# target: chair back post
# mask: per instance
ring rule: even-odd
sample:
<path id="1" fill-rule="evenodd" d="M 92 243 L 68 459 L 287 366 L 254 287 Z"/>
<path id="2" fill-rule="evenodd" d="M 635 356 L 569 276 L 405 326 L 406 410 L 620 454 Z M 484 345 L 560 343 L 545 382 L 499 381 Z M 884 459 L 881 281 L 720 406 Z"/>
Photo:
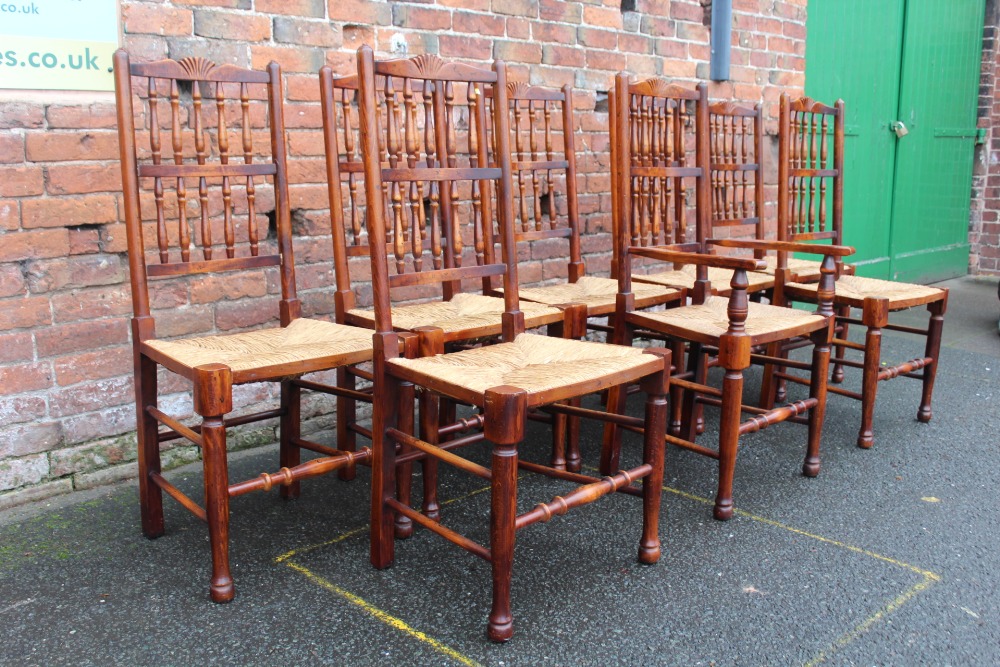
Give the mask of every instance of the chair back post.
<path id="1" fill-rule="evenodd" d="M 708 107 L 707 84 L 703 82 L 697 85 L 698 98 L 696 102 L 696 161 L 699 174 L 696 178 L 696 241 L 701 247 L 701 252 L 707 252 L 706 242 L 711 224 L 710 153 L 709 111 Z M 708 266 L 698 265 L 696 269 L 698 281 L 707 281 Z"/>
<path id="2" fill-rule="evenodd" d="M 301 316 L 301 303 L 298 298 L 295 279 L 294 258 L 291 234 L 291 221 L 287 172 L 287 152 L 283 109 L 284 93 L 280 65 L 272 60 L 266 68 L 271 81 L 268 86 L 268 103 L 271 120 L 270 127 L 272 158 L 276 169 L 274 177 L 276 227 L 278 247 L 280 256 L 280 270 L 282 299 L 279 304 L 279 313 L 281 325 L 286 326 L 293 320 Z"/>
<path id="3" fill-rule="evenodd" d="M 346 231 L 343 218 L 343 199 L 340 162 L 340 149 L 337 134 L 337 120 L 333 69 L 329 66 L 323 66 L 319 73 L 321 107 L 328 192 L 330 203 L 330 220 L 336 289 L 334 294 L 335 304 L 335 314 L 337 321 L 343 323 L 347 312 L 355 307 L 355 300 L 351 285 L 346 244 Z M 344 124 L 345 132 L 350 132 L 350 121 L 345 117 Z"/>
<path id="4" fill-rule="evenodd" d="M 757 222 L 755 226 L 755 238 L 764 240 L 765 236 L 764 216 L 765 218 L 764 201 L 764 151 L 763 138 L 764 134 L 762 105 L 758 102 L 754 107 L 753 127 L 754 131 L 754 155 L 757 166 L 757 170 L 754 176 L 754 207 L 757 218 Z M 754 251 L 754 258 L 763 259 L 767 253 L 764 249 Z"/>
<path id="5" fill-rule="evenodd" d="M 375 321 L 375 329 L 379 334 L 392 332 L 388 278 L 388 260 L 383 246 L 375 239 L 386 239 L 385 218 L 385 208 L 382 194 L 381 157 L 376 119 L 377 108 L 373 50 L 367 45 L 361 45 L 357 54 L 359 85 L 359 122 L 361 151 L 363 156 L 366 204 L 366 221 L 369 233 L 370 260 L 372 264 L 372 279 Z"/>
<path id="6" fill-rule="evenodd" d="M 618 140 L 612 142 L 612 173 L 615 181 L 616 199 L 613 205 L 615 239 L 614 248 L 620 299 L 625 295 L 631 295 L 631 263 L 629 257 L 630 233 L 632 226 L 630 199 L 630 167 L 631 159 L 630 155 L 629 108 L 630 103 L 629 88 L 629 76 L 621 71 L 615 78 L 614 98 L 609 96 L 609 110 L 612 116 L 611 124 L 613 129 L 610 133 L 611 137 Z"/>
<path id="7" fill-rule="evenodd" d="M 843 173 L 845 106 L 843 99 L 838 99 L 835 103 L 836 114 L 834 122 L 834 168 L 836 172 L 833 185 L 832 224 L 835 236 L 832 242 L 838 245 L 843 245 L 843 230 L 842 226 L 843 204 Z M 840 276 L 843 266 L 843 258 L 838 256 L 836 260 L 836 274 Z"/>
<path id="8" fill-rule="evenodd" d="M 438 165 L 443 168 L 453 167 L 452 161 L 453 157 L 452 145 L 454 140 L 451 135 L 454 131 L 451 122 L 450 114 L 446 115 L 446 103 L 450 111 L 452 95 L 451 82 L 437 81 L 433 83 L 432 98 L 432 106 L 434 133 L 434 141 L 438 157 Z M 440 211 L 442 232 L 442 240 L 445 268 L 453 268 L 457 266 L 456 261 L 455 240 L 460 233 L 455 224 L 454 207 L 454 181 L 441 181 L 439 187 Z M 460 281 L 454 280 L 442 282 L 444 300 L 451 300 L 461 289 Z M 387 122 L 391 122 L 391 114 L 387 114 Z"/>
<path id="9" fill-rule="evenodd" d="M 610 266 L 610 275 L 614 280 L 619 280 L 619 231 L 621 223 L 619 196 L 619 166 L 617 161 L 618 139 L 616 92 L 617 79 L 615 79 L 611 88 L 608 93 L 608 112 L 610 168 L 611 182 L 610 186 L 611 194 L 612 242 L 612 254 Z"/>
<path id="10" fill-rule="evenodd" d="M 482 252 L 477 248 L 477 259 L 480 264 L 495 264 L 495 255 L 496 231 L 493 224 L 492 196 L 494 191 L 494 183 L 489 180 L 481 180 L 477 182 L 473 196 L 474 204 L 479 203 L 481 219 L 478 228 L 481 234 Z M 482 167 L 488 165 L 490 160 L 491 138 L 492 130 L 487 127 L 486 87 L 476 87 L 475 100 L 472 108 L 475 118 L 475 123 L 470 117 L 470 133 L 474 128 L 478 134 L 476 138 L 476 166 Z M 494 294 L 494 285 L 493 276 L 482 278 L 483 294 Z"/>
<path id="11" fill-rule="evenodd" d="M 569 277 L 569 282 L 574 283 L 585 275 L 586 268 L 582 256 L 580 240 L 581 231 L 580 226 L 577 192 L 577 180 L 575 138 L 574 107 L 571 85 L 567 84 L 562 87 L 562 115 L 565 159 L 567 163 L 566 174 L 566 190 L 568 225 L 571 231 L 569 250 L 570 254 Z"/>
<path id="12" fill-rule="evenodd" d="M 505 311 L 502 316 L 504 341 L 508 342 L 524 331 L 524 317 L 519 307 L 517 252 L 514 228 L 512 173 L 510 159 L 510 133 L 508 111 L 508 96 L 506 74 L 506 64 L 499 60 L 494 62 L 493 69 L 497 77 L 493 92 L 494 98 L 493 113 L 494 135 L 496 142 L 496 151 L 495 160 L 501 171 L 501 175 L 498 190 L 498 212 L 500 220 L 501 247 L 502 259 L 507 268 L 503 276 Z"/>
<path id="13" fill-rule="evenodd" d="M 789 164 L 791 135 L 790 118 L 790 98 L 788 94 L 783 92 L 780 97 L 779 108 L 779 145 L 778 168 L 778 186 L 777 237 L 779 241 L 791 241 L 791 209 L 789 177 L 790 168 Z M 777 254 L 777 270 L 782 271 L 787 268 L 787 251 L 779 250 Z"/>
<path id="14" fill-rule="evenodd" d="M 143 328 L 143 334 L 149 338 L 155 337 L 150 316 L 150 309 L 139 200 L 138 162 L 136 153 L 134 112 L 132 94 L 131 69 L 129 55 L 124 49 L 118 49 L 113 56 L 114 74 L 120 159 L 123 187 L 123 197 L 134 320 L 148 319 L 151 323 Z"/>

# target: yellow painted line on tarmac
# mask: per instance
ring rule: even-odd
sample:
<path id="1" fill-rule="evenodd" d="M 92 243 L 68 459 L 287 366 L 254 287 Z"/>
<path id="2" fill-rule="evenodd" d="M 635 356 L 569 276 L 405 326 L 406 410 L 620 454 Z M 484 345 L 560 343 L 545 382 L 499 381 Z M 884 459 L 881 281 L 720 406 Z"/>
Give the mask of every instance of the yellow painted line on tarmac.
<path id="1" fill-rule="evenodd" d="M 330 540 L 313 545 L 291 550 L 277 557 L 275 561 L 303 575 L 310 581 L 356 606 L 375 619 L 429 646 L 438 652 L 467 667 L 482 667 L 478 662 L 423 632 L 414 628 L 403 620 L 375 606 L 359 596 L 336 585 L 302 565 L 292 561 L 293 558 L 340 542 L 367 531 L 370 527 L 366 524 L 337 536 Z M 491 486 L 485 486 L 464 495 L 444 501 L 440 505 L 448 505 L 480 494 L 490 490 Z"/>
<path id="2" fill-rule="evenodd" d="M 941 576 L 933 572 L 899 560 L 841 541 L 799 529 L 747 511 L 734 508 L 734 513 L 754 521 L 855 553 L 869 557 L 912 572 L 921 576 L 921 580 L 893 599 L 853 628 L 838 638 L 806 663 L 803 667 L 816 667 L 869 631 L 872 627 L 899 609 L 919 594 L 941 580 Z M 368 530 L 367 524 L 339 535 L 331 540 L 289 551 L 275 559 L 275 563 L 281 563 L 300 573 L 311 581 L 360 608 L 377 620 L 426 644 L 435 650 L 463 665 L 471 667 L 480 665 L 476 661 L 413 627 L 404 621 L 373 605 L 357 595 L 339 587 L 290 559 L 351 538 Z M 664 491 L 701 504 L 714 505 L 713 500 L 670 487 L 664 486 Z M 444 501 L 442 505 L 452 504 L 491 490 L 488 485 L 464 495 Z"/>
<path id="3" fill-rule="evenodd" d="M 834 654 L 862 636 L 876 624 L 937 582 L 941 581 L 941 576 L 933 572 L 896 559 L 837 540 L 803 530 L 742 510 L 734 508 L 734 514 L 799 535 L 884 562 L 908 570 L 921 576 L 922 580 L 910 587 L 835 641 L 807 662 L 803 667 L 815 667 L 823 663 Z M 664 486 L 665 491 L 702 504 L 715 505 L 713 500 L 694 495 L 680 490 Z"/>
<path id="4" fill-rule="evenodd" d="M 821 651 L 804 665 L 804 667 L 814 667 L 823 663 L 835 653 L 848 645 L 870 630 L 874 625 L 890 614 L 894 612 L 918 594 L 940 580 L 939 576 L 933 573 L 929 573 L 922 581 L 912 586 L 859 624 L 854 628 L 837 639 L 828 647 Z"/>
<path id="5" fill-rule="evenodd" d="M 360 608 L 371 616 L 396 630 L 406 634 L 426 644 L 442 654 L 467 667 L 482 667 L 479 663 L 439 641 L 416 629 L 400 619 L 371 604 L 359 596 L 339 587 L 325 579 L 315 574 L 305 567 L 293 562 L 285 561 L 285 565 L 302 574 L 312 582 L 337 595 Z"/>

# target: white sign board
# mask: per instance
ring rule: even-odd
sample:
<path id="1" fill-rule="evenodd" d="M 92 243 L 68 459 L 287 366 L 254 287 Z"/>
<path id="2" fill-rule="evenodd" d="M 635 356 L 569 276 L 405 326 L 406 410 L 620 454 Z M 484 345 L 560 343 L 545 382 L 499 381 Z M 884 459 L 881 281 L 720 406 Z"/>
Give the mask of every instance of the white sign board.
<path id="1" fill-rule="evenodd" d="M 0 0 L 0 89 L 114 90 L 111 57 L 119 42 L 118 21 L 118 0 Z"/>

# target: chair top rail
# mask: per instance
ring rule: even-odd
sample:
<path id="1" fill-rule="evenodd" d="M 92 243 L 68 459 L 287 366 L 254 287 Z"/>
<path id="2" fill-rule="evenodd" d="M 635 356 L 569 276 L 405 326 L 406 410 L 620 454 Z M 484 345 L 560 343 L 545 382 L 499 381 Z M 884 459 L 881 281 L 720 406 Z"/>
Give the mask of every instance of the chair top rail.
<path id="1" fill-rule="evenodd" d="M 201 57 L 176 60 L 163 60 L 146 63 L 131 63 L 130 68 L 130 75 L 137 76 L 171 79 L 192 80 L 226 83 L 271 83 L 270 74 L 266 71 L 250 70 L 227 64 L 220 65 Z"/>

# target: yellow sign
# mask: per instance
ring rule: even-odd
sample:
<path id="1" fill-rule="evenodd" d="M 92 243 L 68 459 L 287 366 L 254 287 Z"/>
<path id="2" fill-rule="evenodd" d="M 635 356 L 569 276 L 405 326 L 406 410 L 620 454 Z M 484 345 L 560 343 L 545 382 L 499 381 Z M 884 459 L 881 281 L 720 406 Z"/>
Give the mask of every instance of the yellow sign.
<path id="1" fill-rule="evenodd" d="M 10 89 L 110 91 L 114 89 L 111 57 L 118 44 L 118 0 L 0 0 L 0 88 Z"/>

